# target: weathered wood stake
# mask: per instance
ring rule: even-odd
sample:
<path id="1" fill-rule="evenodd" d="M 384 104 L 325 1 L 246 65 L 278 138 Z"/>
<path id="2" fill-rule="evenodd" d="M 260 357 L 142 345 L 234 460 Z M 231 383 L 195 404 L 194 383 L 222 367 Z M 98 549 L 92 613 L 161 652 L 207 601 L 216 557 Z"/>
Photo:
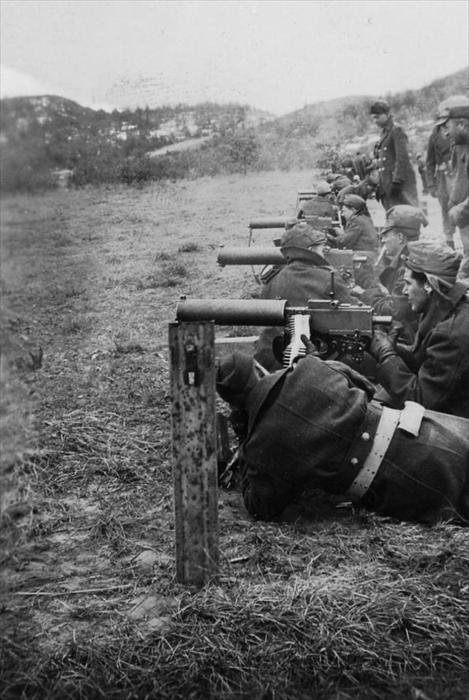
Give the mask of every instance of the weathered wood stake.
<path id="1" fill-rule="evenodd" d="M 218 569 L 217 461 L 215 394 L 215 369 L 214 326 L 213 322 L 181 322 L 169 324 L 170 376 L 172 400 L 172 441 L 174 488 L 176 568 L 177 580 L 182 583 L 200 586 L 216 576 Z"/>

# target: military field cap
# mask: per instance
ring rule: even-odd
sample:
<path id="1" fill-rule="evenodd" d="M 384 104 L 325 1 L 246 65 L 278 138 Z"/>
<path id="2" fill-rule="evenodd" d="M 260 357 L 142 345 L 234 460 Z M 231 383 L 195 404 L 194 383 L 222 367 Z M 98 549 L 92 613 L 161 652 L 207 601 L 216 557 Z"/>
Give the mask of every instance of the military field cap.
<path id="1" fill-rule="evenodd" d="M 388 114 L 390 111 L 390 106 L 388 102 L 384 100 L 377 100 L 371 105 L 370 110 L 370 114 L 377 114 L 375 115 L 384 114 Z"/>
<path id="2" fill-rule="evenodd" d="M 280 244 L 281 249 L 286 249 L 294 248 L 308 250 L 311 246 L 315 246 L 326 242 L 327 240 L 325 233 L 314 229 L 305 222 L 299 222 L 292 227 L 286 230 L 281 239 Z"/>
<path id="3" fill-rule="evenodd" d="M 366 201 L 361 197 L 355 194 L 351 193 L 345 193 L 341 198 L 341 204 L 354 209 L 357 211 L 366 207 Z"/>
<path id="4" fill-rule="evenodd" d="M 469 119 L 469 105 L 461 105 L 457 107 L 450 108 L 449 113 L 449 119 Z"/>
<path id="5" fill-rule="evenodd" d="M 316 193 L 319 195 L 325 195 L 330 194 L 332 190 L 331 189 L 330 183 L 326 181 L 320 181 L 315 185 Z"/>
<path id="6" fill-rule="evenodd" d="M 436 125 L 440 125 L 445 124 L 448 120 L 450 118 L 469 118 L 468 116 L 463 114 L 459 117 L 457 113 L 462 107 L 463 111 L 469 104 L 469 98 L 463 95 L 454 95 L 447 98 L 439 104 L 437 112 L 437 118 Z M 456 110 L 456 114 L 452 114 L 453 110 Z"/>
<path id="7" fill-rule="evenodd" d="M 337 178 L 341 177 L 341 175 L 340 173 L 336 173 L 332 172 L 334 173 L 328 173 L 325 178 L 328 183 L 330 183 L 334 182 Z"/>
<path id="8" fill-rule="evenodd" d="M 242 405 L 245 399 L 252 389 L 257 383 L 258 379 L 253 358 L 246 354 L 239 352 L 235 352 L 220 359 L 217 369 L 216 380 L 216 388 L 218 393 L 222 399 L 231 404 Z"/>
<path id="9" fill-rule="evenodd" d="M 343 175 L 339 175 L 331 184 L 331 188 L 333 192 L 337 192 L 349 185 L 352 184 L 350 179 L 347 176 Z"/>
<path id="10" fill-rule="evenodd" d="M 422 211 L 419 209 L 410 205 L 396 205 L 388 210 L 386 214 L 386 220 L 385 225 L 381 232 L 381 236 L 392 230 L 397 230 L 405 235 L 408 240 L 415 240 L 419 238 L 421 225 L 427 225 L 427 220 Z"/>
<path id="11" fill-rule="evenodd" d="M 455 283 L 462 256 L 447 246 L 438 246 L 433 243 L 419 241 L 408 244 L 408 255 L 403 257 L 404 262 L 407 267 L 415 272 L 425 274 L 429 284 L 435 291 L 444 297 L 448 290 Z"/>

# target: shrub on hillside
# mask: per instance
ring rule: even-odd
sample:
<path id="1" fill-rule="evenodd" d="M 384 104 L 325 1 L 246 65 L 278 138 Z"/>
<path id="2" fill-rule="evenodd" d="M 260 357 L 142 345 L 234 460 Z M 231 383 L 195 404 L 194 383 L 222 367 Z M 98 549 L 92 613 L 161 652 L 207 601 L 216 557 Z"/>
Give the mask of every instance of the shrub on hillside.
<path id="1" fill-rule="evenodd" d="M 56 181 L 50 169 L 44 160 L 41 148 L 35 148 L 32 152 L 15 144 L 15 148 L 2 148 L 0 155 L 1 164 L 0 169 L 0 188 L 3 193 L 22 192 L 32 193 L 38 191 L 42 191 L 56 187 Z"/>

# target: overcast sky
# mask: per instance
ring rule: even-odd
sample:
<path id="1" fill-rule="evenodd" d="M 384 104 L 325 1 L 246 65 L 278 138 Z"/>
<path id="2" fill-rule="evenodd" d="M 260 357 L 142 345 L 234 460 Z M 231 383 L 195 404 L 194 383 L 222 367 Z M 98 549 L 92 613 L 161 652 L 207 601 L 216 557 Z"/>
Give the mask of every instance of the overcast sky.
<path id="1" fill-rule="evenodd" d="M 464 0 L 305 0 L 46 0 L 1 0 L 1 96 L 24 94 L 58 94 L 92 107 L 156 106 L 169 103 L 209 101 L 234 101 L 281 114 L 320 100 L 355 94 L 382 94 L 421 86 L 468 65 L 468 2 Z"/>

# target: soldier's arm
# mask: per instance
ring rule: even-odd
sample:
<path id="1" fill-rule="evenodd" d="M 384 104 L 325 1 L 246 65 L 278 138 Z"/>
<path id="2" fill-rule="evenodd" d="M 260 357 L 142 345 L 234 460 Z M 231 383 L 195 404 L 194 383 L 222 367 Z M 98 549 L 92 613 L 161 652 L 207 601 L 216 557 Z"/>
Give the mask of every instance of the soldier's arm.
<path id="1" fill-rule="evenodd" d="M 425 358 L 418 371 L 414 372 L 410 369 L 401 357 L 394 355 L 387 358 L 378 369 L 378 380 L 393 398 L 402 406 L 407 399 L 420 403 L 427 409 L 442 410 L 460 382 L 463 372 L 467 363 L 467 351 L 462 348 L 457 335 L 453 333 L 449 334 L 445 332 L 447 328 L 436 329 L 432 334 Z"/>
<path id="2" fill-rule="evenodd" d="M 435 178 L 436 158 L 434 138 L 434 134 L 431 134 L 428 142 L 426 160 L 426 169 L 428 181 L 428 187 L 430 188 L 435 187 Z"/>
<path id="3" fill-rule="evenodd" d="M 410 165 L 410 162 L 408 152 L 408 141 L 403 129 L 399 126 L 395 126 L 393 130 L 393 139 L 395 151 L 395 166 L 392 175 L 392 181 L 396 183 L 402 183 L 406 178 L 407 171 Z"/>
<path id="4" fill-rule="evenodd" d="M 361 230 L 359 224 L 355 221 L 350 221 L 347 226 L 347 230 L 342 233 L 340 233 L 336 236 L 335 241 L 338 248 L 349 249 L 355 249 L 357 243 L 360 236 Z"/>
<path id="5" fill-rule="evenodd" d="M 274 479 L 270 479 L 268 476 L 256 474 L 256 470 L 244 465 L 242 468 L 242 481 L 241 486 L 244 504 L 247 510 L 253 518 L 266 521 L 273 520 L 279 517 L 288 505 L 292 502 L 294 495 L 294 489 L 288 486 L 283 480 L 281 484 L 276 485 Z"/>
<path id="6" fill-rule="evenodd" d="M 450 209 L 449 214 L 450 218 L 455 225 L 461 228 L 469 225 L 469 197 L 462 202 L 454 206 Z"/>

